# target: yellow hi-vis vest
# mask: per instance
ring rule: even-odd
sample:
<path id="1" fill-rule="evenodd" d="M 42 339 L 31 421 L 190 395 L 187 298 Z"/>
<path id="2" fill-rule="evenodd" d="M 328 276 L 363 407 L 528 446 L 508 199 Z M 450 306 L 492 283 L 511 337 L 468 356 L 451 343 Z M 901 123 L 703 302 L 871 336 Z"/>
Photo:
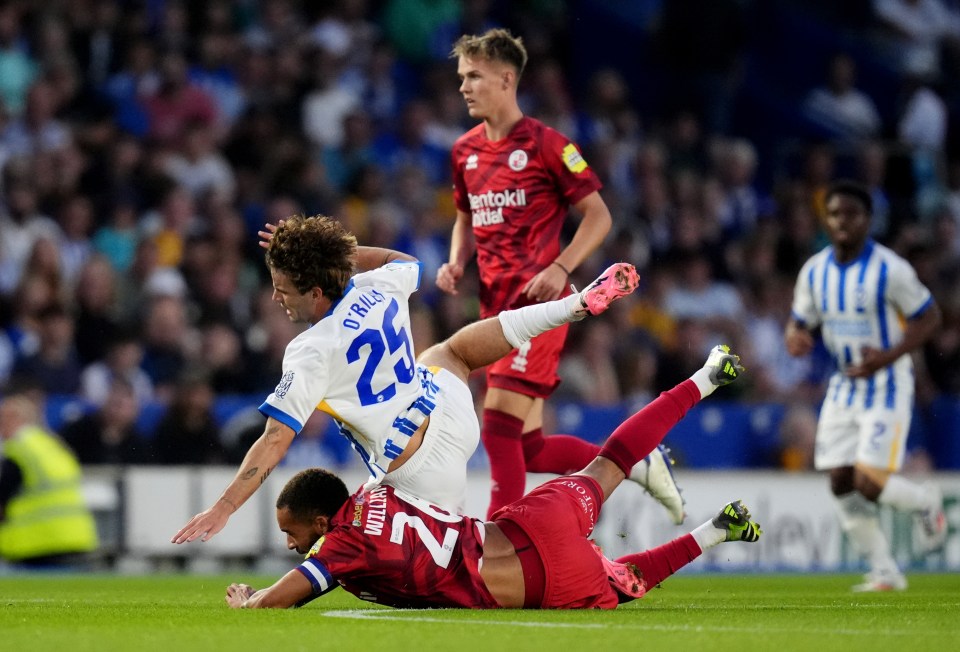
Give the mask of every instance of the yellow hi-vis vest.
<path id="1" fill-rule="evenodd" d="M 50 555 L 93 551 L 99 546 L 95 523 L 81 493 L 81 469 L 74 455 L 61 441 L 37 426 L 26 426 L 3 444 L 3 454 L 20 468 L 23 479 L 22 487 L 7 504 L 4 521 L 0 521 L 0 557 L 14 561 Z"/>

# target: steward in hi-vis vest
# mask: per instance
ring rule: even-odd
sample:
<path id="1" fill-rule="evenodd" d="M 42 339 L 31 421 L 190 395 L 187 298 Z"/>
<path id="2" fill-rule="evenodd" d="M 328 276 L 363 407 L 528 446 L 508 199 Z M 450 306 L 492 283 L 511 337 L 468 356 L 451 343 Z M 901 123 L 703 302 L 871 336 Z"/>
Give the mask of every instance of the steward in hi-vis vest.
<path id="1" fill-rule="evenodd" d="M 36 409 L 29 400 L 21 396 L 11 396 L 0 403 L 0 438 L 3 461 L 1 474 L 19 475 L 19 488 L 7 497 L 0 496 L 0 557 L 13 562 L 90 552 L 99 547 L 95 523 L 81 493 L 81 468 L 74 455 L 65 444 L 36 424 Z M 9 488 L 9 482 L 0 482 Z"/>

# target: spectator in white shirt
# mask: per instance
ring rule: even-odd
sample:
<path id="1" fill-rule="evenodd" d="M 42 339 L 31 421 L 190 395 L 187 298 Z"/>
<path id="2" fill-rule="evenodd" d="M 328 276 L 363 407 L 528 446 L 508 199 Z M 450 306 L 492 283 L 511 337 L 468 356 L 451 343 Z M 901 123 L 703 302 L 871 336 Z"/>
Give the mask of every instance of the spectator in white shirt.
<path id="1" fill-rule="evenodd" d="M 865 93 L 856 88 L 856 62 L 847 54 L 837 54 L 830 60 L 827 85 L 811 90 L 804 101 L 803 108 L 805 116 L 826 130 L 835 138 L 842 141 L 858 140 L 875 136 L 883 125 L 873 100 Z"/>
<path id="2" fill-rule="evenodd" d="M 947 105 L 937 92 L 924 83 L 920 76 L 910 75 L 906 81 L 908 99 L 899 120 L 897 132 L 900 142 L 915 150 L 936 154 L 944 151 L 947 136 L 948 118 Z"/>
<path id="3" fill-rule="evenodd" d="M 941 64 L 940 50 L 944 42 L 960 43 L 960 14 L 950 9 L 940 0 L 873 0 L 873 11 L 881 25 L 892 33 L 892 43 L 894 59 L 902 65 L 905 70 L 921 71 L 926 74 L 939 75 Z"/>
<path id="4" fill-rule="evenodd" d="M 234 173 L 224 156 L 217 151 L 213 131 L 203 122 L 190 122 L 186 128 L 183 147 L 181 151 L 166 158 L 164 165 L 165 171 L 181 186 L 189 190 L 195 200 L 201 200 L 207 195 L 211 193 L 224 200 L 232 200 L 236 186 Z"/>

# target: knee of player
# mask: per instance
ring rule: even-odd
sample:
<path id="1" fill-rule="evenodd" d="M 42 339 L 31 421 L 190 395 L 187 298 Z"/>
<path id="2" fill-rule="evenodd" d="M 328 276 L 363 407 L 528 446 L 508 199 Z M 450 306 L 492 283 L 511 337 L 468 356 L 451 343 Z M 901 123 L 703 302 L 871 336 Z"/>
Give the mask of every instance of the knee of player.
<path id="1" fill-rule="evenodd" d="M 883 487 L 867 474 L 856 469 L 853 479 L 854 487 L 859 493 L 872 502 L 876 502 L 879 496 L 882 491 Z"/>
<path id="2" fill-rule="evenodd" d="M 472 369 L 453 343 L 448 339 L 425 350 L 418 358 L 418 363 L 427 367 L 438 367 L 446 370 L 454 374 L 460 379 L 465 381 Z"/>

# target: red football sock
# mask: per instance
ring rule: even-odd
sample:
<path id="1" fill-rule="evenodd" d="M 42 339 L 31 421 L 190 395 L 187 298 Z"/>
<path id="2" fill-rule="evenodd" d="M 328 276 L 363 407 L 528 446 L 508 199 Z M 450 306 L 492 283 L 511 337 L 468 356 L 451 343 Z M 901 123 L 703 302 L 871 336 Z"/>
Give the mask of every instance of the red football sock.
<path id="1" fill-rule="evenodd" d="M 491 496 L 487 514 L 488 518 L 498 509 L 522 497 L 524 493 L 526 480 L 526 469 L 521 439 L 522 435 L 523 421 L 518 418 L 497 410 L 485 409 L 483 413 L 481 439 L 489 459 L 492 484 Z"/>
<path id="2" fill-rule="evenodd" d="M 544 437 L 541 427 L 523 434 L 522 443 L 527 472 L 538 473 L 553 473 L 564 475 L 579 471 L 586 467 L 600 453 L 600 447 L 573 435 L 555 434 Z"/>
<path id="3" fill-rule="evenodd" d="M 669 431 L 701 398 L 700 392 L 695 383 L 688 379 L 670 390 L 664 392 L 638 412 L 630 417 L 617 428 L 608 439 L 600 451 L 600 455 L 609 459 L 619 466 L 628 477 L 632 467 L 655 449 Z"/>
<path id="4" fill-rule="evenodd" d="M 685 534 L 654 549 L 624 556 L 615 560 L 619 563 L 631 563 L 636 565 L 639 570 L 648 590 L 679 570 L 702 554 L 702 550 L 691 534 Z"/>

